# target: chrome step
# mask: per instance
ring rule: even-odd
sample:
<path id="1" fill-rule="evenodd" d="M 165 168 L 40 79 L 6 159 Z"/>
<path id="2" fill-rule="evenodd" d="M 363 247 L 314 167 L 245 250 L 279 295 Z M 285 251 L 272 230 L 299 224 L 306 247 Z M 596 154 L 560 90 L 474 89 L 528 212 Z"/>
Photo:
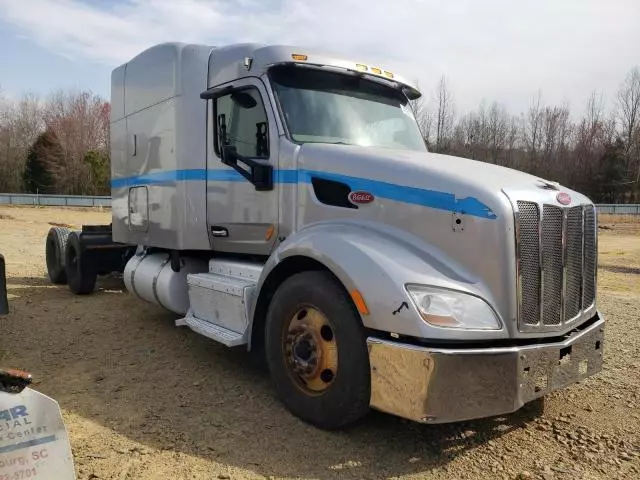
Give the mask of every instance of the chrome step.
<path id="1" fill-rule="evenodd" d="M 262 270 L 262 265 L 258 264 L 234 261 L 210 260 L 209 265 L 209 273 L 188 274 L 187 280 L 190 308 L 189 313 L 185 318 L 183 324 L 189 325 L 193 329 L 228 346 L 238 345 L 248 343 L 247 335 L 250 330 L 249 311 Z"/>
<path id="2" fill-rule="evenodd" d="M 230 277 L 237 279 L 242 279 L 255 282 L 258 282 L 263 268 L 263 264 L 255 263 L 242 262 L 234 260 L 227 260 L 211 259 L 209 262 L 209 273 Z"/>
<path id="3" fill-rule="evenodd" d="M 219 342 L 229 347 L 232 347 L 246 344 L 247 340 L 244 335 L 225 328 L 207 321 L 202 320 L 193 316 L 190 311 L 189 314 L 184 318 L 176 322 L 177 326 L 185 325 L 195 332 Z"/>

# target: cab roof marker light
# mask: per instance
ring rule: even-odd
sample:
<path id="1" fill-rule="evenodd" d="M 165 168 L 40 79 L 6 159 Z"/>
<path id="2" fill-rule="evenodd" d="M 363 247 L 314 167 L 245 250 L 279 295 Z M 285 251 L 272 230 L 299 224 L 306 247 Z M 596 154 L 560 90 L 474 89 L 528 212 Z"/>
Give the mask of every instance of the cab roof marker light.
<path id="1" fill-rule="evenodd" d="M 389 78 L 394 78 L 394 74 L 393 73 L 388 71 L 384 71 L 384 75 Z"/>
<path id="2" fill-rule="evenodd" d="M 382 74 L 382 70 L 379 68 L 375 67 L 371 67 L 371 71 L 375 74 L 379 74 L 378 75 Z"/>
<path id="3" fill-rule="evenodd" d="M 308 58 L 308 56 L 303 54 L 295 54 L 295 53 L 291 55 L 292 59 L 298 61 L 306 61 Z"/>
<path id="4" fill-rule="evenodd" d="M 367 65 L 358 63 L 357 65 L 356 63 L 356 68 L 361 71 L 365 71 L 364 72 L 368 71 L 368 69 Z"/>

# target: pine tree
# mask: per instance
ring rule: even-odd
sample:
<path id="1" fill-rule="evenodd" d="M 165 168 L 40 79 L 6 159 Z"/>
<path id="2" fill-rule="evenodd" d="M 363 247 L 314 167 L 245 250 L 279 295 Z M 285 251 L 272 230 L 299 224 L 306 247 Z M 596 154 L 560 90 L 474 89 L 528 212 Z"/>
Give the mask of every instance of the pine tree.
<path id="1" fill-rule="evenodd" d="M 47 130 L 39 135 L 29 149 L 25 168 L 23 178 L 26 190 L 31 193 L 54 193 L 55 187 L 51 169 L 52 164 L 59 160 L 62 155 L 62 150 L 55 134 L 51 130 Z"/>

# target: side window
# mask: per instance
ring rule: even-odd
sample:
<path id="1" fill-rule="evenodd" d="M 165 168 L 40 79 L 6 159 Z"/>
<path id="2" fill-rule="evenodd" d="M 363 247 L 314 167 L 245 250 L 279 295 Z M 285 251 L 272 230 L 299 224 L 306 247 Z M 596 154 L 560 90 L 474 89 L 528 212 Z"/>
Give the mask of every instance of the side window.
<path id="1" fill-rule="evenodd" d="M 252 87 L 233 92 L 216 99 L 214 108 L 215 122 L 215 135 L 214 142 L 216 154 L 220 156 L 221 149 L 225 146 L 234 146 L 238 155 L 254 158 L 269 158 L 267 115 L 261 96 L 257 88 Z"/>

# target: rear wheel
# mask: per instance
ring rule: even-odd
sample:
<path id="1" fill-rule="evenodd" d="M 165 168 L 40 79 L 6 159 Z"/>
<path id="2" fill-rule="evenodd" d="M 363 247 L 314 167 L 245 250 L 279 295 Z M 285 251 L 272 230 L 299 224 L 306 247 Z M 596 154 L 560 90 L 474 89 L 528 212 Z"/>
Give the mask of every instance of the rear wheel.
<path id="1" fill-rule="evenodd" d="M 49 230 L 46 240 L 46 262 L 48 275 L 52 283 L 57 284 L 63 284 L 67 283 L 67 279 L 65 267 L 65 253 L 67 241 L 71 230 L 63 227 L 54 227 Z"/>
<path id="2" fill-rule="evenodd" d="M 65 259 L 65 267 L 68 284 L 71 291 L 76 294 L 86 294 L 91 293 L 94 289 L 97 277 L 97 273 L 94 267 L 85 254 L 83 257 L 80 245 L 80 239 L 78 233 L 71 231 L 67 241 Z"/>
<path id="3" fill-rule="evenodd" d="M 267 314 L 265 337 L 265 347 L 268 365 L 278 395 L 290 411 L 301 419 L 321 428 L 332 429 L 343 427 L 361 418 L 369 411 L 370 391 L 370 373 L 365 334 L 358 314 L 345 290 L 329 273 L 313 271 L 298 274 L 286 280 L 275 293 Z"/>

